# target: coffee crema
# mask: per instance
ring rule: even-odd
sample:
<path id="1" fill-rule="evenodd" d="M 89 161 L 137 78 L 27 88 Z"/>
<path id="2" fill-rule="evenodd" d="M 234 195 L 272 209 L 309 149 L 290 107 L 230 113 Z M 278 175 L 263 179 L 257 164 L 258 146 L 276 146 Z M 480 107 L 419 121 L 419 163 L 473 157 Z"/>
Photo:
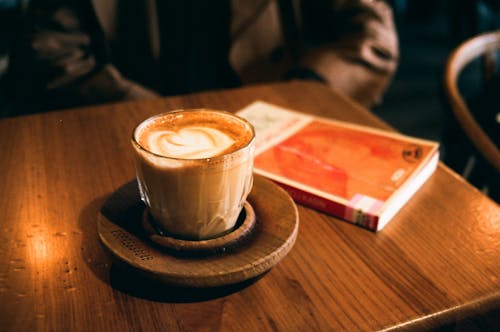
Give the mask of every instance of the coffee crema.
<path id="1" fill-rule="evenodd" d="M 249 143 L 253 137 L 252 133 L 247 129 L 241 121 L 235 121 L 234 116 L 229 117 L 220 112 L 215 112 L 208 110 L 201 109 L 192 111 L 176 111 L 160 115 L 152 118 L 137 129 L 134 135 L 136 140 L 141 147 L 148 151 L 158 155 L 170 158 L 189 159 L 195 159 L 210 158 L 236 151 Z"/>

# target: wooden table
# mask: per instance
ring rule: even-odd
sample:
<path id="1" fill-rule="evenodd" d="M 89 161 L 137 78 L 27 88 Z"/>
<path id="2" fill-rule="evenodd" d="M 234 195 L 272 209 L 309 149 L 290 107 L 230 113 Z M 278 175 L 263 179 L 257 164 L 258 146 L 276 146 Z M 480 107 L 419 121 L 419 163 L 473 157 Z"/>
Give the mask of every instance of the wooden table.
<path id="1" fill-rule="evenodd" d="M 255 281 L 233 286 L 211 289 L 183 289 L 151 282 L 112 263 L 99 241 L 96 228 L 96 217 L 103 203 L 113 191 L 134 178 L 130 137 L 132 128 L 143 119 L 153 114 L 175 108 L 210 107 L 235 111 L 258 99 L 302 111 L 378 127 L 390 128 L 371 113 L 316 83 L 295 82 L 153 100 L 105 105 L 0 120 L 1 163 L 0 170 L 0 331 L 36 330 L 67 331 L 151 331 L 156 330 L 291 331 L 409 329 L 427 329 L 497 312 L 500 305 L 500 208 L 443 165 L 381 233 L 376 234 L 299 205 L 300 225 L 298 237 L 292 250 L 279 264 Z"/>

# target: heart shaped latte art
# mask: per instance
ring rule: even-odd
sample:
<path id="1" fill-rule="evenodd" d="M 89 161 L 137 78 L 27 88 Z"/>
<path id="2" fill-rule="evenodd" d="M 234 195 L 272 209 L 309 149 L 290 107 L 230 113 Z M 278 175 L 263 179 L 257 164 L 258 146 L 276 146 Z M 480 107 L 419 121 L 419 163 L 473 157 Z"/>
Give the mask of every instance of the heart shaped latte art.
<path id="1" fill-rule="evenodd" d="M 185 127 L 177 131 L 163 130 L 154 131 L 150 133 L 147 141 L 150 152 L 168 157 L 188 159 L 195 159 L 208 158 L 216 156 L 232 146 L 235 142 L 232 138 L 215 128 L 191 126 L 192 127 Z"/>

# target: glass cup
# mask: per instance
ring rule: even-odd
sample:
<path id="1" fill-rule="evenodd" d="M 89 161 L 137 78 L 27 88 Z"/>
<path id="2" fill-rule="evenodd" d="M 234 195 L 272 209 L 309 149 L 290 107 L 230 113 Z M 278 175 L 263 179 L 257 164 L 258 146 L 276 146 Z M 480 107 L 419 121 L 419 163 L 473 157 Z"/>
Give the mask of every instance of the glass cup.
<path id="1" fill-rule="evenodd" d="M 145 120 L 134 129 L 132 139 L 137 179 L 142 200 L 146 203 L 155 225 L 168 235 L 184 239 L 199 240 L 214 238 L 229 232 L 233 229 L 253 183 L 253 167 L 255 134 L 252 125 L 244 119 L 228 112 L 205 109 L 186 109 L 159 114 Z"/>

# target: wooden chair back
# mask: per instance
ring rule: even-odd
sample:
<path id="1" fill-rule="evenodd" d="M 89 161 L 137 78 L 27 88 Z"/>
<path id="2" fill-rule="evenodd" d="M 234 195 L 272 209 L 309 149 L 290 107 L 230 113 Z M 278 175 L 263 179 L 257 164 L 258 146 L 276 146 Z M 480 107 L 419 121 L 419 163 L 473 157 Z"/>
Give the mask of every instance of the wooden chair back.
<path id="1" fill-rule="evenodd" d="M 481 126 L 475 118 L 464 99 L 463 94 L 459 91 L 458 80 L 465 67 L 476 59 L 483 58 L 483 79 L 490 79 L 496 70 L 496 53 L 500 48 L 500 30 L 480 34 L 469 39 L 460 44 L 448 57 L 445 65 L 444 80 L 444 88 L 446 96 L 454 116 L 468 138 L 474 147 L 491 166 L 498 172 L 500 171 L 500 151 L 494 142 Z M 499 92 L 499 101 L 500 99 L 500 90 Z"/>

